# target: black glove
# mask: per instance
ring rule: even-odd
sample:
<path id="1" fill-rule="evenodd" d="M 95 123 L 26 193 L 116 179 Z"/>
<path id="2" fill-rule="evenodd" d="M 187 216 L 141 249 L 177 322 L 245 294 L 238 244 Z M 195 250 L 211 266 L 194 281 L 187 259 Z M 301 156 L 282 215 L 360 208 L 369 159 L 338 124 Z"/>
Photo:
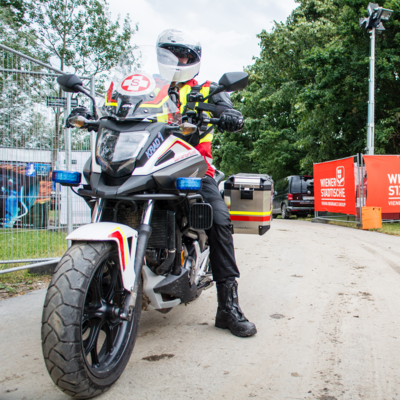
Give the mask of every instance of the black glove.
<path id="1" fill-rule="evenodd" d="M 73 128 L 73 127 L 69 122 L 69 118 L 79 115 L 84 117 L 89 120 L 93 120 L 93 116 L 88 109 L 84 106 L 79 106 L 81 107 L 78 107 L 73 110 L 72 111 L 67 118 L 66 121 L 65 127 L 68 128 Z"/>
<path id="2" fill-rule="evenodd" d="M 219 125 L 219 129 L 222 133 L 223 131 L 236 132 L 242 130 L 244 126 L 244 120 L 242 115 L 239 111 L 232 109 L 228 109 L 221 114 Z"/>

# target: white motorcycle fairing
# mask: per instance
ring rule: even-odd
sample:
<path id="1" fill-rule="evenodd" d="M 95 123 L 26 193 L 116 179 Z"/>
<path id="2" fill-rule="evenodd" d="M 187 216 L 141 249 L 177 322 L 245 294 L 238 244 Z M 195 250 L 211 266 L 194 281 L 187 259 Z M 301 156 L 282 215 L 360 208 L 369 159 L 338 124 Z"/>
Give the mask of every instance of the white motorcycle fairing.
<path id="1" fill-rule="evenodd" d="M 144 265 L 142 270 L 143 282 L 143 288 L 144 292 L 148 297 L 150 301 L 148 305 L 149 309 L 164 309 L 174 307 L 180 304 L 182 300 L 178 299 L 164 301 L 161 294 L 153 292 L 154 287 L 159 283 L 165 279 L 165 276 L 156 275 L 149 269 L 147 265 Z"/>
<path id="2" fill-rule="evenodd" d="M 113 241 L 117 243 L 120 263 L 121 274 L 124 288 L 129 291 L 132 292 L 135 280 L 134 263 L 136 251 L 138 234 L 137 231 L 125 225 L 111 222 L 99 222 L 85 225 L 78 228 L 66 237 L 67 240 L 76 241 Z"/>

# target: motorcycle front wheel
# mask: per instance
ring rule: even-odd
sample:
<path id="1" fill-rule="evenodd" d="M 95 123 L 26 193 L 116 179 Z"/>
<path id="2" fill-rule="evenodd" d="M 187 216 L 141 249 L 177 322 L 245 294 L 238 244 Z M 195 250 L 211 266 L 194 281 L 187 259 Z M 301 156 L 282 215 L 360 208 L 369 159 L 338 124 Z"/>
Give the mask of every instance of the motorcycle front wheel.
<path id="1" fill-rule="evenodd" d="M 76 242 L 65 254 L 55 269 L 45 300 L 42 321 L 42 350 L 47 369 L 54 383 L 65 393 L 75 398 L 86 399 L 99 395 L 109 388 L 122 374 L 133 350 L 138 332 L 142 301 L 142 281 L 140 285 L 135 307 L 130 321 L 121 320 L 118 310 L 123 307 L 126 295 L 121 278 L 118 253 L 114 244 L 110 242 Z"/>

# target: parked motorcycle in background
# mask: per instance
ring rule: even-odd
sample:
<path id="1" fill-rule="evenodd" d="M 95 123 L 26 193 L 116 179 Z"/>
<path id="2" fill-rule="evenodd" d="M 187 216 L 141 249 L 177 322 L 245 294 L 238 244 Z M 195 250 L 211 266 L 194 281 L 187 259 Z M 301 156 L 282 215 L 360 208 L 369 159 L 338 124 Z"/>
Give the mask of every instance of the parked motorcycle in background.
<path id="1" fill-rule="evenodd" d="M 218 123 L 219 119 L 204 119 L 203 110 L 212 111 L 212 106 L 198 94 L 187 101 L 197 105 L 189 117 L 182 116 L 176 103 L 178 94 L 171 86 L 174 70 L 159 71 L 158 59 L 177 67 L 178 59 L 165 49 L 147 46 L 131 49 L 121 56 L 103 106 L 96 108 L 93 100 L 94 121 L 78 116 L 68 119 L 71 125 L 97 131 L 96 145 L 83 171 L 86 182 L 76 193 L 85 199 L 92 212 L 92 223 L 78 228 L 66 238 L 73 243 L 55 269 L 45 300 L 42 322 L 42 348 L 47 369 L 55 384 L 65 393 L 76 398 L 89 398 L 101 394 L 119 378 L 129 360 L 137 337 L 142 306 L 166 312 L 181 303 L 188 303 L 199 297 L 201 292 L 212 285 L 207 238 L 205 231 L 211 227 L 213 210 L 197 192 L 201 187 L 201 179 L 207 171 L 207 165 L 200 153 L 190 144 L 190 135 L 199 135 L 199 127 Z M 242 89 L 247 85 L 248 75 L 242 72 L 224 74 L 215 93 Z M 88 94 L 77 75 L 65 75 L 57 79 L 63 91 Z M 82 176 L 77 172 L 53 171 L 53 180 L 63 185 L 80 186 Z"/>

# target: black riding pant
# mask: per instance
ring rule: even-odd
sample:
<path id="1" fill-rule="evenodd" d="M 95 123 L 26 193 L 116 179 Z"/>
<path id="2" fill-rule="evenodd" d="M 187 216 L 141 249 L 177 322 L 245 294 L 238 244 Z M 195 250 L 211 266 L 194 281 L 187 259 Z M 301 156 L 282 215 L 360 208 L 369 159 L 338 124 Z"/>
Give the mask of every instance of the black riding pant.
<path id="1" fill-rule="evenodd" d="M 228 208 L 222 198 L 215 180 L 209 176 L 205 176 L 202 180 L 202 188 L 199 192 L 202 196 L 205 202 L 211 204 L 213 211 L 213 226 L 206 232 L 208 236 L 208 241 L 210 249 L 210 259 L 213 276 L 213 280 L 217 282 L 222 282 L 231 277 L 239 277 L 240 275 L 235 258 L 233 240 L 229 225 L 231 224 Z"/>

